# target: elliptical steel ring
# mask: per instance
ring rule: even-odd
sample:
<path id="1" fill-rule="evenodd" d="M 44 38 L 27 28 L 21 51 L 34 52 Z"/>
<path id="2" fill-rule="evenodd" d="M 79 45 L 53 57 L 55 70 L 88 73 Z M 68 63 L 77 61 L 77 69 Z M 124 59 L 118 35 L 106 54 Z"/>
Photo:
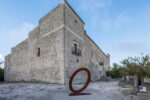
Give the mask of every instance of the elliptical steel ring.
<path id="1" fill-rule="evenodd" d="M 81 93 L 85 88 L 86 90 L 86 88 L 88 85 L 91 79 L 91 75 L 89 70 L 86 68 L 81 68 L 77 70 L 76 70 L 71 77 L 69 83 L 69 87 L 73 94 L 74 93 Z M 75 75 L 79 72 L 81 71 L 83 71 L 87 72 L 88 76 L 88 79 L 86 83 L 81 89 L 77 90 L 75 90 L 72 86 L 72 82 Z"/>

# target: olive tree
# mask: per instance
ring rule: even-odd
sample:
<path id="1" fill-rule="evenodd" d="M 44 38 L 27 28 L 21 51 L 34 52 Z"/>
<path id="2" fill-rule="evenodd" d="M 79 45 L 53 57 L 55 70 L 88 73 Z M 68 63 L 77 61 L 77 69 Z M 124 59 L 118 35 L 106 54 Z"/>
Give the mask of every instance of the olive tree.
<path id="1" fill-rule="evenodd" d="M 130 57 L 126 59 L 121 62 L 123 65 L 124 67 L 125 65 L 125 69 L 126 71 L 128 76 L 134 76 L 134 83 L 138 88 L 138 92 L 139 90 L 139 84 L 138 80 L 139 81 L 143 84 L 144 80 L 144 78 L 150 78 L 150 56 L 148 55 L 140 57 Z"/>

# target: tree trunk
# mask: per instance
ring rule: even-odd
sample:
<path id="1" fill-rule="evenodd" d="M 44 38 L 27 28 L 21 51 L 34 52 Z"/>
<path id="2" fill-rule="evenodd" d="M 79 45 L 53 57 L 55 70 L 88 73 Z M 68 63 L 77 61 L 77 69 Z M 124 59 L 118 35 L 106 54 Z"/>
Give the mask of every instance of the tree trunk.
<path id="1" fill-rule="evenodd" d="M 141 80 L 141 84 L 143 87 L 144 83 L 144 78 L 142 78 Z"/>
<path id="2" fill-rule="evenodd" d="M 137 87 L 138 89 L 138 94 L 140 91 L 139 85 L 140 87 L 142 84 L 142 79 L 138 77 L 137 79 L 138 79 Z"/>
<path id="3" fill-rule="evenodd" d="M 139 85 L 137 86 L 138 90 L 138 94 L 140 92 Z"/>
<path id="4" fill-rule="evenodd" d="M 138 79 L 140 79 L 135 76 L 134 77 L 134 86 L 136 86 L 138 94 L 140 90 L 139 88 Z"/>
<path id="5" fill-rule="evenodd" d="M 124 81 L 126 81 L 126 76 L 124 74 Z"/>
<path id="6" fill-rule="evenodd" d="M 134 86 L 137 86 L 137 78 L 138 77 L 134 76 Z"/>

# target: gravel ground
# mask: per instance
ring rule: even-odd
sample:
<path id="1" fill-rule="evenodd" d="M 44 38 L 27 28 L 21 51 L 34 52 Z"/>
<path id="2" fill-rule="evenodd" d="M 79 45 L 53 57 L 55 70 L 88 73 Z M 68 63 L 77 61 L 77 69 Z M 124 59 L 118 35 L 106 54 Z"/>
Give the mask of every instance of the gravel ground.
<path id="1" fill-rule="evenodd" d="M 51 84 L 37 83 L 4 83 L 0 84 L 0 100 L 130 100 L 129 97 L 122 94 L 121 91 L 125 89 L 120 87 L 119 87 L 117 81 L 114 81 L 110 82 L 91 82 L 90 84 L 84 92 L 89 93 L 91 93 L 91 95 L 74 96 L 70 96 L 68 95 L 70 92 L 68 88 L 68 86 Z M 75 88 L 78 88 L 82 86 L 83 85 L 76 85 Z"/>

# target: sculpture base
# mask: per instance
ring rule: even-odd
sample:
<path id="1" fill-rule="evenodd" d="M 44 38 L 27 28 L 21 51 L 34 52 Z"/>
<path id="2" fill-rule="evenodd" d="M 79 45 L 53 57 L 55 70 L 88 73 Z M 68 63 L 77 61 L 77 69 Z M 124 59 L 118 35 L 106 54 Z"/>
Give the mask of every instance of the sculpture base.
<path id="1" fill-rule="evenodd" d="M 70 93 L 69 96 L 73 96 L 84 95 L 90 95 L 92 93 Z"/>

